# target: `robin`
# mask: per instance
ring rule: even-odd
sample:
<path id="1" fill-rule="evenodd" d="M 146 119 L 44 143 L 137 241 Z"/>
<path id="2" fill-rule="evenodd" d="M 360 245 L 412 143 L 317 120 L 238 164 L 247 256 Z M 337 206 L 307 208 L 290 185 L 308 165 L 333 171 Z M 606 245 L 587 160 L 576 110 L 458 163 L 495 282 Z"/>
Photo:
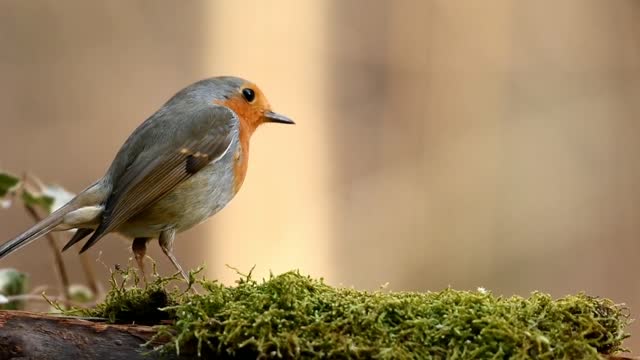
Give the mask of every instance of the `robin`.
<path id="1" fill-rule="evenodd" d="M 178 92 L 132 133 L 120 149 L 105 175 L 80 193 L 66 204 L 35 225 L 16 237 L 0 245 L 0 259 L 52 231 L 77 229 L 74 235 L 64 247 L 63 251 L 90 235 L 80 252 L 85 252 L 108 233 L 116 232 L 133 239 L 132 249 L 137 263 L 144 276 L 144 261 L 147 241 L 156 237 L 164 253 L 184 278 L 189 278 L 172 252 L 176 233 L 186 230 L 214 215 L 226 205 L 240 189 L 247 171 L 250 139 L 257 127 L 264 123 L 295 124 L 290 118 L 273 112 L 263 92 L 254 84 L 241 78 L 224 76 L 205 79 L 192 84 Z"/>

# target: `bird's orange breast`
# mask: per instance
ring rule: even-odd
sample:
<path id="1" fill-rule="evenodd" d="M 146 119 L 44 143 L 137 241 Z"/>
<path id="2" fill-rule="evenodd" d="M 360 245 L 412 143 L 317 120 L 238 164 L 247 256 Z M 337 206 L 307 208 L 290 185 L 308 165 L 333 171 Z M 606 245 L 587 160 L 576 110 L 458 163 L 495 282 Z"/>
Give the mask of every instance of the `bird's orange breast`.
<path id="1" fill-rule="evenodd" d="M 248 167 L 249 147 L 250 138 L 260 121 L 260 115 L 255 109 L 247 105 L 241 98 L 233 97 L 225 101 L 216 102 L 219 104 L 227 107 L 234 111 L 238 117 L 239 121 L 239 146 L 234 155 L 234 164 L 233 168 L 234 174 L 234 184 L 233 188 L 234 194 L 238 192 L 244 181 Z"/>
<path id="2" fill-rule="evenodd" d="M 246 174 L 248 166 L 248 156 L 249 144 L 248 140 L 243 142 L 242 129 L 240 132 L 240 142 L 239 146 L 234 155 L 234 166 L 233 164 L 234 177 L 233 190 L 234 194 L 238 192 L 244 181 Z"/>

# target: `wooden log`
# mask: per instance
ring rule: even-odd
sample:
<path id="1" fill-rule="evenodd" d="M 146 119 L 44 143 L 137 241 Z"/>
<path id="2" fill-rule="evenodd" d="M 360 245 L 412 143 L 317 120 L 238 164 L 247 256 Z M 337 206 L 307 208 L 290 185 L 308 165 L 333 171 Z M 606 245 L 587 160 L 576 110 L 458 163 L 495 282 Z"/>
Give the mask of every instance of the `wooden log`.
<path id="1" fill-rule="evenodd" d="M 154 335 L 153 327 L 141 325 L 116 325 L 76 318 L 20 311 L 0 311 L 0 360 L 11 359 L 38 359 L 42 360 L 55 359 L 71 359 L 75 360 L 86 359 L 116 360 L 133 359 L 160 359 L 159 353 L 149 353 L 149 349 L 141 346 Z M 167 356 L 161 358 L 170 359 L 192 358 L 187 354 L 183 354 L 187 357 Z"/>

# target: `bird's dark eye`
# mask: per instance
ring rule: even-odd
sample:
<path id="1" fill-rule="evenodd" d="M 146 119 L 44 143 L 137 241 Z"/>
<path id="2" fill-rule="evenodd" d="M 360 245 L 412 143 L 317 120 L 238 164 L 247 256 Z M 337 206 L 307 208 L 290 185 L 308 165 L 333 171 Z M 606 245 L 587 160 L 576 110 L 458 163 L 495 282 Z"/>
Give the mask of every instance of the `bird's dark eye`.
<path id="1" fill-rule="evenodd" d="M 242 91 L 242 93 L 245 99 L 249 102 L 253 102 L 255 98 L 255 93 L 252 89 L 248 88 L 244 88 Z"/>

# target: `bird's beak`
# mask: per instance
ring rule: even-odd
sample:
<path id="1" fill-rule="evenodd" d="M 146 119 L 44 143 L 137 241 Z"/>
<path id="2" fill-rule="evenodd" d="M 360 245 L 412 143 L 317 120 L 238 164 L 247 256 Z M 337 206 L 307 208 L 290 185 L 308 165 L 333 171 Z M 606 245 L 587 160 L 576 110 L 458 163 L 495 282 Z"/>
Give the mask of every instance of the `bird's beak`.
<path id="1" fill-rule="evenodd" d="M 264 114 L 265 121 L 268 122 L 287 124 L 295 124 L 295 122 L 289 118 L 283 115 L 276 113 L 272 111 L 266 111 Z"/>

